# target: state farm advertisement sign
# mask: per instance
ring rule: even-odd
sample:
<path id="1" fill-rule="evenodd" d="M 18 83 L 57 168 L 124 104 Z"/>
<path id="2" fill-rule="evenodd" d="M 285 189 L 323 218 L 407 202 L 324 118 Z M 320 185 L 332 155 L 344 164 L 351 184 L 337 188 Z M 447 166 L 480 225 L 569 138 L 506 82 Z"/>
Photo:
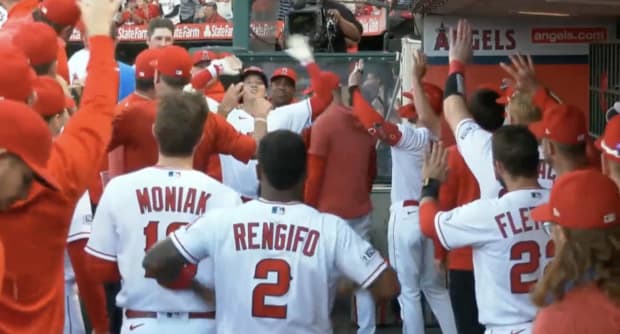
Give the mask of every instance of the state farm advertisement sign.
<path id="1" fill-rule="evenodd" d="M 473 47 L 475 56 L 502 56 L 518 52 L 526 53 L 534 55 L 587 55 L 589 43 L 607 41 L 613 25 L 612 21 L 581 22 L 562 20 L 535 20 L 528 17 L 494 19 L 486 18 L 470 18 L 469 20 L 473 27 Z M 457 18 L 437 16 L 429 16 L 424 19 L 424 49 L 428 56 L 447 56 L 449 49 L 448 41 L 451 28 L 456 26 Z"/>
<path id="2" fill-rule="evenodd" d="M 232 39 L 233 33 L 233 27 L 231 23 L 220 23 L 218 24 L 177 24 L 175 28 L 174 38 L 178 41 L 211 40 L 228 40 Z M 371 15 L 357 16 L 358 21 L 362 24 L 364 31 L 363 36 L 378 36 L 386 31 L 385 8 Z M 118 41 L 123 42 L 141 42 L 146 40 L 147 36 L 147 25 L 123 25 L 118 28 Z M 252 31 L 258 36 L 265 39 L 272 39 L 281 33 L 281 26 L 275 22 L 251 22 Z M 81 32 L 75 29 L 70 37 L 70 42 L 76 42 L 81 41 L 82 37 Z"/>

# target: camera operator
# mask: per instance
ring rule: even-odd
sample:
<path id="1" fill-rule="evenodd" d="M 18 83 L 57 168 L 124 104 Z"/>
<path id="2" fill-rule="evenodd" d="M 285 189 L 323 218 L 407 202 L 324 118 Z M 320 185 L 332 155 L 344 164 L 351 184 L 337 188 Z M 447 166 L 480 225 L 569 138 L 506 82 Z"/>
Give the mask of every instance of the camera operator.
<path id="1" fill-rule="evenodd" d="M 360 41 L 363 32 L 363 28 L 359 21 L 355 17 L 353 13 L 344 5 L 334 0 L 324 0 L 324 8 L 328 10 L 328 15 L 335 21 L 336 29 L 335 37 L 333 43 L 333 52 L 346 52 L 347 47 L 356 45 Z"/>

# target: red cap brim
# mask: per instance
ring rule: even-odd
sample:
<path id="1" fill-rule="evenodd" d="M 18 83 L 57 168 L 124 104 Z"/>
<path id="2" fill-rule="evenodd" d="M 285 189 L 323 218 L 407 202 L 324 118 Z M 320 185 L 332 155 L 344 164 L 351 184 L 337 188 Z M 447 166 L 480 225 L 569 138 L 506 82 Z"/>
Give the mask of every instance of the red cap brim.
<path id="1" fill-rule="evenodd" d="M 545 133 L 545 127 L 543 123 L 543 121 L 538 121 L 536 122 L 530 123 L 528 126 L 529 129 L 536 137 L 539 140 L 543 138 Z"/>
<path id="2" fill-rule="evenodd" d="M 42 184 L 44 186 L 53 190 L 59 190 L 60 188 L 58 184 L 54 178 L 50 175 L 48 170 L 44 167 L 38 166 L 34 164 L 30 164 L 28 161 L 24 161 L 33 171 L 35 180 Z"/>
<path id="3" fill-rule="evenodd" d="M 533 221 L 542 222 L 555 221 L 557 217 L 553 217 L 552 208 L 549 202 L 539 206 L 535 208 L 531 211 L 531 216 Z"/>

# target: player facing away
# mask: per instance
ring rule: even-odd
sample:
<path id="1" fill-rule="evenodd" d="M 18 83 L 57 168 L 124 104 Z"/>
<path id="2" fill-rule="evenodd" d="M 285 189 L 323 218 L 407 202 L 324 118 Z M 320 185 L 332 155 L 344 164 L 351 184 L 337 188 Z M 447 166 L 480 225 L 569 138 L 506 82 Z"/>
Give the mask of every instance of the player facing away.
<path id="1" fill-rule="evenodd" d="M 215 287 L 218 333 L 332 333 L 328 303 L 330 273 L 337 270 L 364 288 L 368 288 L 376 300 L 389 300 L 399 293 L 399 285 L 394 272 L 379 253 L 366 241 L 359 236 L 341 219 L 333 215 L 321 213 L 301 202 L 306 165 L 306 150 L 301 136 L 287 130 L 277 130 L 266 135 L 260 143 L 258 158 L 258 174 L 260 179 L 261 197 L 232 210 L 226 209 L 210 211 L 191 225 L 176 232 L 148 252 L 143 264 L 147 272 L 163 282 L 174 280 L 188 263 L 195 263 L 208 256 L 213 258 L 215 265 Z"/>
<path id="2" fill-rule="evenodd" d="M 117 305 L 123 308 L 123 322 L 121 333 L 168 333 L 181 331 L 185 333 L 215 333 L 214 306 L 201 298 L 191 289 L 212 283 L 212 263 L 207 260 L 183 267 L 183 279 L 169 284 L 163 287 L 143 270 L 141 264 L 146 251 L 173 231 L 192 222 L 199 216 L 215 208 L 233 207 L 241 203 L 240 197 L 231 189 L 219 183 L 201 172 L 192 169 L 193 152 L 202 135 L 203 127 L 208 111 L 201 107 L 202 96 L 188 93 L 172 93 L 161 98 L 153 131 L 159 146 L 159 157 L 158 164 L 112 179 L 105 188 L 94 219 L 91 235 L 85 250 L 93 256 L 93 264 L 102 280 L 109 280 L 119 273 L 122 287 L 116 299 Z"/>
<path id="3" fill-rule="evenodd" d="M 446 175 L 446 153 L 440 144 L 435 144 L 423 167 L 424 184 L 420 212 L 421 231 L 435 241 L 436 248 L 450 249 L 471 246 L 473 250 L 475 288 L 479 314 L 479 322 L 486 327 L 486 334 L 530 334 L 537 310 L 530 298 L 530 289 L 541 276 L 554 251 L 553 243 L 543 229 L 542 222 L 532 221 L 530 211 L 548 200 L 549 190 L 542 188 L 538 182 L 539 153 L 537 139 L 526 127 L 508 125 L 500 128 L 493 133 L 492 150 L 496 175 L 506 185 L 507 193 L 499 198 L 480 199 L 449 211 L 439 211 L 438 204 L 439 185 Z"/>

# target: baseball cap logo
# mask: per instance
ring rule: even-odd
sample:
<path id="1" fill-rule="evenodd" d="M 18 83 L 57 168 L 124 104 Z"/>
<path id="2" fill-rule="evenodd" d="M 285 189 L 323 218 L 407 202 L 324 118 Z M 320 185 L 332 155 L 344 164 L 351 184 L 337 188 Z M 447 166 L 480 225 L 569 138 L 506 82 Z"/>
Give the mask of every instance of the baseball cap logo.
<path id="1" fill-rule="evenodd" d="M 609 224 L 614 222 L 616 221 L 616 217 L 615 213 L 609 213 L 603 217 L 603 221 L 605 224 Z"/>
<path id="2" fill-rule="evenodd" d="M 553 208 L 552 211 L 553 215 L 556 217 L 560 217 L 560 213 L 558 209 L 557 208 Z"/>

